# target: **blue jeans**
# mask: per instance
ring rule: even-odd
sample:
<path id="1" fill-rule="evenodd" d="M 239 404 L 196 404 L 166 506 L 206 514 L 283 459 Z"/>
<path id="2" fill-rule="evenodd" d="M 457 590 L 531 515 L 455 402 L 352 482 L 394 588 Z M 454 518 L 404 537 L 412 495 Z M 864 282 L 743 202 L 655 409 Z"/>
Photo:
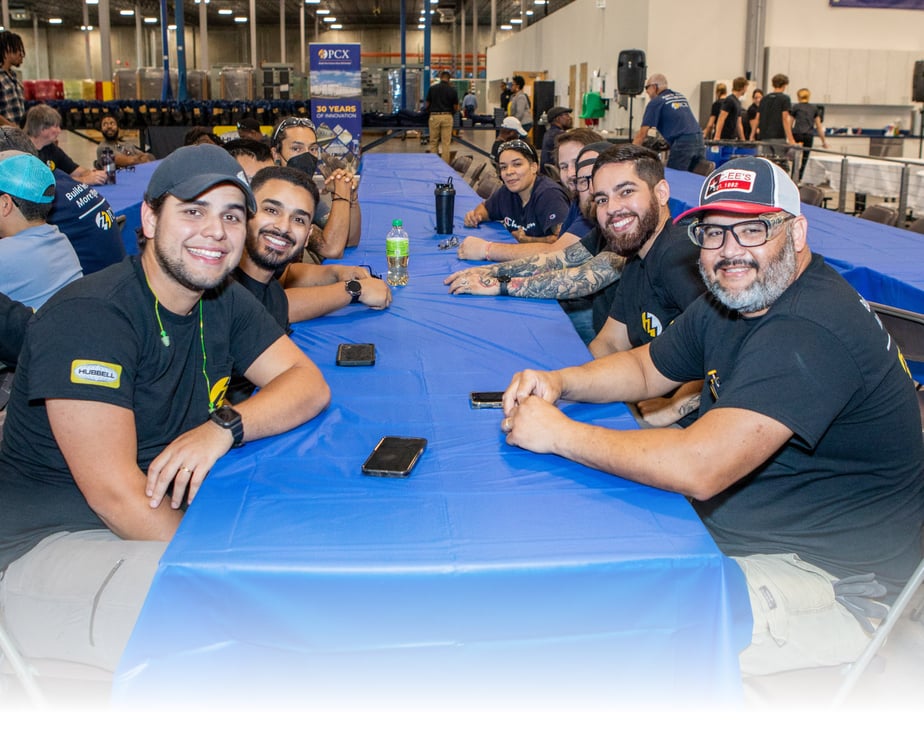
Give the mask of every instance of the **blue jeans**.
<path id="1" fill-rule="evenodd" d="M 698 162 L 705 157 L 705 152 L 703 134 L 700 132 L 695 134 L 688 134 L 680 136 L 671 142 L 669 154 L 666 166 L 670 168 L 685 171 L 692 171 Z"/>

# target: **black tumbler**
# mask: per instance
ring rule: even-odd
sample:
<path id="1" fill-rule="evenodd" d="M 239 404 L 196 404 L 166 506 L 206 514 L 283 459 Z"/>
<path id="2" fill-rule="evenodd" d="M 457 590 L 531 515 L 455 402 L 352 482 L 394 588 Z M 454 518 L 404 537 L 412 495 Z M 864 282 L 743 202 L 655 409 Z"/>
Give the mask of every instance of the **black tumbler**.
<path id="1" fill-rule="evenodd" d="M 437 183 L 435 191 L 436 225 L 436 232 L 439 234 L 453 234 L 454 202 L 455 190 L 452 184 L 451 176 L 446 183 Z"/>

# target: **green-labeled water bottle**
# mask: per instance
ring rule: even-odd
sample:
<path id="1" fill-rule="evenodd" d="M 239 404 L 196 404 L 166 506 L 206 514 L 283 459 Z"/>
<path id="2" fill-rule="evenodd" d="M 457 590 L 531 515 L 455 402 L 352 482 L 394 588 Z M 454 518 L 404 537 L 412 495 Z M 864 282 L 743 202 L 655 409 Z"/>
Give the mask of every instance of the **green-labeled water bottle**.
<path id="1" fill-rule="evenodd" d="M 408 273 L 407 269 L 409 250 L 409 238 L 407 233 L 403 228 L 403 223 L 401 219 L 395 219 L 392 223 L 392 227 L 386 238 L 387 272 L 386 280 L 389 285 L 396 286 L 406 285 L 408 281 Z"/>

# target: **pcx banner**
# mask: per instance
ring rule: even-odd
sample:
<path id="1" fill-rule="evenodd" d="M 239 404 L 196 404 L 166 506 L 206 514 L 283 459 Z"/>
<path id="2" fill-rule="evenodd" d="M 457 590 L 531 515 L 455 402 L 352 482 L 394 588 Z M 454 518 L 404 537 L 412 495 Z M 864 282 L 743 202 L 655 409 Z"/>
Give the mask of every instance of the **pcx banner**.
<path id="1" fill-rule="evenodd" d="M 351 43 L 339 44 L 311 43 L 309 47 L 310 105 L 311 118 L 317 127 L 318 142 L 323 150 L 335 156 L 341 156 L 350 153 L 359 158 L 361 145 L 360 140 L 362 127 L 361 82 L 361 65 L 360 44 Z"/>

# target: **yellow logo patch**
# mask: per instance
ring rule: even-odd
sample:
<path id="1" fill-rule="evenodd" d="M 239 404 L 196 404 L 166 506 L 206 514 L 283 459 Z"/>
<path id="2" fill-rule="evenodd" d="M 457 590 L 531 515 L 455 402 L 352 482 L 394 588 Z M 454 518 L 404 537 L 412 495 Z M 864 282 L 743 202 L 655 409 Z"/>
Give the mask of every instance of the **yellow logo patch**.
<path id="1" fill-rule="evenodd" d="M 84 359 L 76 359 L 72 361 L 70 377 L 72 384 L 84 384 L 108 387 L 115 389 L 120 387 L 122 369 L 121 365 L 114 364 L 100 361 Z"/>

